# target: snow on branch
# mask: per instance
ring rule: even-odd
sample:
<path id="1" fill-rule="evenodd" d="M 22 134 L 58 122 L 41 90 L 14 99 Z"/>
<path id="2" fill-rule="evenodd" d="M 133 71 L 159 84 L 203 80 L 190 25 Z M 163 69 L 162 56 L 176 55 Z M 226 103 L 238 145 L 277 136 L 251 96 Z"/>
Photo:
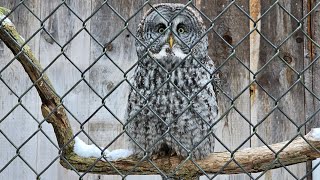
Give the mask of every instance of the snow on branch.
<path id="1" fill-rule="evenodd" d="M 30 78 L 37 90 L 42 102 L 42 113 L 47 122 L 52 124 L 61 152 L 60 164 L 66 168 L 84 172 L 111 174 L 118 174 L 115 168 L 121 172 L 131 172 L 131 174 L 157 174 L 158 172 L 150 162 L 132 158 L 132 157 L 121 159 L 130 155 L 130 151 L 126 150 L 119 150 L 110 152 L 106 151 L 102 153 L 100 148 L 85 144 L 79 139 L 74 137 L 68 118 L 59 98 L 39 62 L 32 52 L 30 48 L 16 30 L 13 23 L 5 15 L 9 12 L 4 8 L 0 8 L 0 38 L 13 53 L 21 64 Z M 290 165 L 304 162 L 320 157 L 320 152 L 316 149 L 320 149 L 320 129 L 318 128 L 313 130 L 305 136 L 296 138 L 293 140 L 265 146 L 252 148 L 247 148 L 234 153 L 226 152 L 213 153 L 206 158 L 196 162 L 202 169 L 208 173 L 216 173 L 218 172 L 228 174 L 250 172 L 259 172 L 280 167 L 283 165 Z M 183 162 L 176 174 L 182 177 L 198 176 L 202 172 L 190 161 L 186 161 L 182 160 L 177 157 L 164 157 L 153 161 L 158 167 L 166 173 L 174 172 L 178 165 Z M 100 155 L 105 155 L 108 162 L 101 160 Z M 241 168 L 237 165 L 240 164 Z"/>
<path id="2" fill-rule="evenodd" d="M 117 160 L 126 158 L 132 155 L 134 153 L 130 150 L 124 149 L 117 149 L 110 152 L 110 151 L 106 149 L 106 150 L 103 151 L 103 148 L 100 148 L 94 145 L 95 144 L 88 145 L 79 138 L 80 137 L 75 137 L 74 152 L 79 156 L 87 158 L 92 157 L 99 158 L 102 156 L 103 156 L 109 161 L 115 161 Z"/>

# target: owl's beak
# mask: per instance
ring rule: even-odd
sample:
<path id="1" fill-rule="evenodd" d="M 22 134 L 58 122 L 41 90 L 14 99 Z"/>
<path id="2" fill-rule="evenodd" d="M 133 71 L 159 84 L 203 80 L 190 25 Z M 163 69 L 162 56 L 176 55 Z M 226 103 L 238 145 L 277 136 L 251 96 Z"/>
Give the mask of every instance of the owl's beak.
<path id="1" fill-rule="evenodd" d="M 169 46 L 171 50 L 172 48 L 174 43 L 174 39 L 172 34 L 170 34 L 169 37 Z"/>

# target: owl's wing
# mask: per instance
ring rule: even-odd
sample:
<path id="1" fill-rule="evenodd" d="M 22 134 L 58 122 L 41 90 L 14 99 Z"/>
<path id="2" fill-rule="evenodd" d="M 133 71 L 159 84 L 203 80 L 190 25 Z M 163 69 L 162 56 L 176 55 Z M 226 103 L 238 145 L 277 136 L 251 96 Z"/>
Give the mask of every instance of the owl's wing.
<path id="1" fill-rule="evenodd" d="M 218 71 L 216 71 L 216 68 L 213 60 L 208 56 L 207 55 L 205 63 L 206 62 L 208 66 L 207 66 L 210 71 L 211 75 L 211 77 L 209 78 L 213 79 L 212 81 L 212 85 L 216 95 L 217 96 L 220 91 L 219 90 L 218 85 L 220 88 L 220 79 Z"/>

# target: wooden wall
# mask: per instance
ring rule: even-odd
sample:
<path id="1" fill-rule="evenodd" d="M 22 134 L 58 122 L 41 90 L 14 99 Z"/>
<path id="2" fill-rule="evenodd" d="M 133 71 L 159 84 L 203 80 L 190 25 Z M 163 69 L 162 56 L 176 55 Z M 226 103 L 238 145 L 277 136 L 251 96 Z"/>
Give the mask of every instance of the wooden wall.
<path id="1" fill-rule="evenodd" d="M 320 43 L 319 18 L 319 1 L 281 0 L 278 5 L 272 0 L 237 0 L 225 13 L 224 10 L 231 1 L 225 0 L 193 0 L 194 5 L 211 19 L 215 19 L 213 30 L 209 32 L 209 56 L 219 65 L 223 65 L 220 70 L 221 86 L 226 95 L 221 92 L 218 98 L 221 118 L 216 135 L 224 144 L 217 143 L 216 151 L 226 151 L 225 146 L 232 150 L 264 145 L 263 141 L 267 143 L 275 143 L 293 138 L 297 133 L 297 125 L 302 135 L 313 127 L 318 127 L 319 115 L 310 118 L 319 108 L 319 102 L 314 95 L 319 95 L 319 64 L 316 58 L 319 54 L 319 48 L 302 33 L 308 34 L 315 42 Z M 123 121 L 129 86 L 124 82 L 106 99 L 105 103 L 113 114 L 104 108 L 96 111 L 102 104 L 101 97 L 107 96 L 124 78 L 122 71 L 127 71 L 137 60 L 134 43 L 135 39 L 130 32 L 134 33 L 143 14 L 150 6 L 146 6 L 129 21 L 128 30 L 121 31 L 124 27 L 124 22 L 106 5 L 100 6 L 104 1 L 92 0 L 65 1 L 68 7 L 57 0 L 27 0 L 22 3 L 18 0 L 0 0 L 0 6 L 11 9 L 20 4 L 9 17 L 26 40 L 32 37 L 28 43 L 44 68 L 48 66 L 47 73 L 59 95 L 64 97 L 62 102 L 70 112 L 69 116 L 74 131 L 84 140 L 91 143 L 85 134 L 89 135 L 100 146 L 108 145 L 123 130 L 118 120 Z M 43 121 L 40 110 L 40 100 L 34 88 L 29 89 L 32 85 L 21 66 L 13 57 L 9 49 L 0 40 L 0 80 L 0 164 L 0 179 L 35 179 L 39 173 L 42 180 L 79 179 L 78 173 L 63 169 L 57 161 L 58 152 L 56 141 L 52 127 Z M 250 175 L 265 180 L 294 179 L 292 175 L 302 178 L 310 169 L 312 163 L 304 163 L 269 171 L 260 177 L 260 173 Z M 125 19 L 136 13 L 145 0 L 110 0 L 109 5 Z M 238 175 L 218 175 L 213 179 L 224 180 L 247 180 L 251 177 L 243 173 Z M 120 176 L 109 176 L 86 174 L 83 178 L 87 180 L 106 179 L 120 179 Z M 122 135 L 109 149 L 125 148 L 127 142 Z M 129 179 L 160 179 L 160 176 L 129 176 Z M 151 4 L 162 2 L 176 2 L 187 3 L 187 0 L 152 0 Z M 298 23 L 313 7 L 317 7 L 312 14 Z M 108 57 L 103 55 L 103 46 L 108 43 L 107 53 Z M 248 15 L 254 20 L 261 19 L 257 24 L 249 20 Z M 97 8 L 101 10 L 87 20 Z M 91 116 L 89 123 L 81 124 Z M 10 162 L 6 169 L 1 168 Z M 231 49 L 226 42 L 235 47 Z M 210 24 L 209 20 L 205 20 L 206 24 Z M 305 87 L 309 88 L 311 92 L 307 91 Z M 41 125 L 41 132 L 37 129 Z M 300 78 L 300 83 L 295 82 Z M 252 127 L 259 124 L 257 128 Z M 115 40 L 109 43 L 116 36 Z M 38 31 L 43 25 L 43 29 Z M 311 67 L 306 69 L 312 63 Z"/>

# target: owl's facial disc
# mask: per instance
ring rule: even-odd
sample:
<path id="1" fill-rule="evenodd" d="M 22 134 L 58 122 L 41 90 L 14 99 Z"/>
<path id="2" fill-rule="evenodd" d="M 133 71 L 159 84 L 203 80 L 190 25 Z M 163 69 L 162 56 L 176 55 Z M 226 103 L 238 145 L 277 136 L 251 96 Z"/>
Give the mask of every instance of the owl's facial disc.
<path id="1" fill-rule="evenodd" d="M 137 34 L 138 38 L 136 42 L 138 46 L 137 51 L 139 57 L 143 57 L 147 53 L 159 61 L 163 61 L 160 59 L 172 59 L 172 61 L 180 61 L 186 58 L 191 52 L 194 58 L 204 58 L 207 54 L 207 36 L 202 36 L 206 29 L 201 18 L 198 13 L 188 6 L 186 9 L 184 4 L 176 4 L 172 6 L 164 4 L 160 4 L 155 6 L 156 12 L 154 8 L 149 10 L 144 17 L 141 24 L 138 29 Z"/>
<path id="2" fill-rule="evenodd" d="M 189 29 L 181 22 L 181 18 L 179 18 L 172 21 L 172 28 L 169 29 L 166 25 L 167 24 L 166 22 L 162 22 L 156 25 L 155 26 L 154 32 L 158 34 L 158 36 L 159 40 L 153 43 L 159 46 L 153 46 L 156 48 L 151 48 L 150 51 L 154 58 L 159 59 L 167 57 L 176 57 L 180 59 L 184 59 L 187 56 L 188 52 L 187 46 L 184 50 L 182 48 L 184 44 L 182 43 L 180 38 L 184 36 L 187 36 L 188 34 Z M 179 38 L 175 37 L 179 35 Z"/>
<path id="3" fill-rule="evenodd" d="M 198 27 L 195 27 L 194 22 L 185 14 L 183 13 L 176 16 L 171 20 L 167 22 L 163 17 L 157 14 L 147 19 L 145 25 L 145 38 L 150 44 L 150 51 L 154 54 L 159 53 L 163 56 L 176 56 L 180 58 L 184 59 L 190 51 L 189 47 L 193 45 L 193 43 L 198 37 L 200 33 L 196 33 L 200 31 Z M 171 12 L 171 13 L 163 15 L 166 19 L 170 19 L 174 16 L 175 12 Z M 151 38 L 151 42 L 147 39 Z"/>

